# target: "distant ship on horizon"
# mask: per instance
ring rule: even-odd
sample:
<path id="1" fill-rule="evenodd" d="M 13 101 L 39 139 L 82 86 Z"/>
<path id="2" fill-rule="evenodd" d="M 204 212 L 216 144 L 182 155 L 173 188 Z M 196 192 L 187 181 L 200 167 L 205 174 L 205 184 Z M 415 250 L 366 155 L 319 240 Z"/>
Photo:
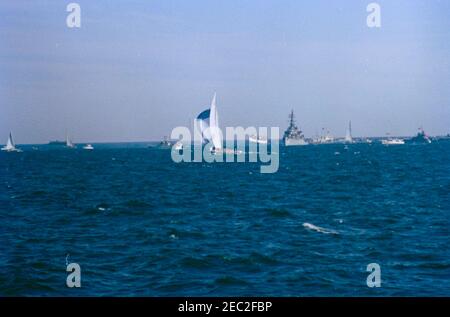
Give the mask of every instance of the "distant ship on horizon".
<path id="1" fill-rule="evenodd" d="M 426 134 L 422 127 L 420 127 L 418 132 L 416 136 L 408 140 L 408 143 L 423 143 L 427 144 L 432 142 L 430 137 L 427 135 Z"/>
<path id="2" fill-rule="evenodd" d="M 322 128 L 322 133 L 319 137 L 318 135 L 314 138 L 312 139 L 312 143 L 315 144 L 322 144 L 333 143 L 335 142 L 335 138 L 329 133 L 331 132 L 327 130 L 325 134 L 325 128 Z"/>
<path id="3" fill-rule="evenodd" d="M 54 145 L 61 146 L 66 145 L 66 141 L 54 140 L 52 140 L 48 142 L 48 145 L 51 145 L 56 146 Z"/>
<path id="4" fill-rule="evenodd" d="M 306 141 L 302 132 L 296 125 L 295 122 L 294 112 L 292 109 L 289 115 L 289 125 L 287 129 L 284 133 L 283 139 L 285 146 L 296 146 L 306 145 L 310 144 Z"/>

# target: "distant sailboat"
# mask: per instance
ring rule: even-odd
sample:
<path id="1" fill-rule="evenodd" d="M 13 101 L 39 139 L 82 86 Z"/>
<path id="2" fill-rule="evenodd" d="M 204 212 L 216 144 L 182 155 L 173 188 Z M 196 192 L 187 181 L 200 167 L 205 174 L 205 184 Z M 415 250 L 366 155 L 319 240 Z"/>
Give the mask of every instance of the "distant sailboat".
<path id="1" fill-rule="evenodd" d="M 6 146 L 0 149 L 3 151 L 12 152 L 21 152 L 21 150 L 16 148 L 12 137 L 12 133 L 10 132 L 7 142 Z"/>
<path id="2" fill-rule="evenodd" d="M 65 144 L 67 148 L 76 148 L 76 145 L 73 143 L 72 142 L 67 133 L 66 134 L 66 142 Z"/>
<path id="3" fill-rule="evenodd" d="M 351 125 L 351 121 L 349 121 L 349 125 L 347 131 L 346 130 L 346 135 L 344 141 L 347 143 L 353 143 L 352 130 Z"/>
<path id="4" fill-rule="evenodd" d="M 196 121 L 198 128 L 201 133 L 203 143 L 211 142 L 213 146 L 212 145 L 211 152 L 216 153 L 222 151 L 222 137 L 220 132 L 219 123 L 219 119 L 216 104 L 216 94 L 215 92 L 211 103 L 210 108 L 203 111 L 197 116 Z"/>
<path id="5" fill-rule="evenodd" d="M 223 143 L 221 131 L 219 125 L 219 118 L 217 109 L 216 104 L 216 94 L 215 92 L 211 103 L 210 108 L 203 111 L 198 115 L 195 121 L 197 128 L 200 132 L 202 137 L 202 143 L 212 143 L 211 152 L 213 154 L 242 154 L 242 151 L 231 149 L 223 148 Z"/>

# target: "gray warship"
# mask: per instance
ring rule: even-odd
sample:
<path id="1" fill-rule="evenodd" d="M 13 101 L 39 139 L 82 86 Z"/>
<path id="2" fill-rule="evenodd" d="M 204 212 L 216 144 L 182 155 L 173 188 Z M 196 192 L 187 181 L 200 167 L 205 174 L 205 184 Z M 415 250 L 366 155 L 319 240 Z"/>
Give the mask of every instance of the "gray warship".
<path id="1" fill-rule="evenodd" d="M 293 146 L 308 145 L 301 130 L 297 127 L 295 123 L 294 114 L 293 109 L 289 115 L 289 126 L 285 132 L 284 133 L 283 139 L 285 146 Z"/>

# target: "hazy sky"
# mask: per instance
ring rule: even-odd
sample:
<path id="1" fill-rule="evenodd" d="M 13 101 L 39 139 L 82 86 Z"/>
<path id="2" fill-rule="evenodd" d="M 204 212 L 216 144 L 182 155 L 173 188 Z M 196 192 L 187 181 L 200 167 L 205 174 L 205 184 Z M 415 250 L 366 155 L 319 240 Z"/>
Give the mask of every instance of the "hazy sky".
<path id="1" fill-rule="evenodd" d="M 66 26 L 66 6 L 70 1 L 2 1 L 0 8 L 0 143 L 4 143 L 10 130 L 15 134 L 16 143 L 39 143 L 54 139 L 64 139 L 66 128 L 76 142 L 97 141 L 136 141 L 157 140 L 169 134 L 173 127 L 187 124 L 208 105 L 215 90 L 222 126 L 280 126 L 284 131 L 290 109 L 294 109 L 299 124 L 308 137 L 326 127 L 336 136 L 344 136 L 348 120 L 352 120 L 353 132 L 355 136 L 393 135 L 413 135 L 421 124 L 430 135 L 450 133 L 450 1 L 427 0 L 377 1 L 381 6 L 381 28 L 368 28 L 366 24 L 366 5 L 373 1 L 297 1 L 230 0 L 224 1 L 112 1 L 77 1 L 81 7 L 81 29 L 71 29 Z"/>

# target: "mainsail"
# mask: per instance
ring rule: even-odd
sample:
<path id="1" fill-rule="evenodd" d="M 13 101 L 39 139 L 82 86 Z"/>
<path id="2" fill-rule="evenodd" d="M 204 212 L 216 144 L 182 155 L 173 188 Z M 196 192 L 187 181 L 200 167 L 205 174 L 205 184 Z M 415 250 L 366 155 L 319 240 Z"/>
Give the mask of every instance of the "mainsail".
<path id="1" fill-rule="evenodd" d="M 15 148 L 15 147 L 12 136 L 11 132 L 10 131 L 9 137 L 7 141 L 6 147 L 4 147 L 8 150 L 11 150 Z"/>
<path id="2" fill-rule="evenodd" d="M 222 141 L 221 132 L 219 127 L 219 123 L 218 112 L 216 106 L 216 95 L 215 93 L 211 103 L 210 108 L 203 111 L 197 116 L 196 120 L 198 128 L 201 133 L 202 137 L 202 141 L 204 142 L 208 141 L 212 143 L 215 149 L 217 150 L 222 148 Z"/>
<path id="3" fill-rule="evenodd" d="M 73 148 L 74 146 L 74 145 L 69 137 L 67 133 L 66 134 L 66 147 Z"/>
<path id="4" fill-rule="evenodd" d="M 1 149 L 2 151 L 15 152 L 20 152 L 20 150 L 16 149 L 15 146 L 12 136 L 12 133 L 10 132 L 7 142 L 7 144 L 3 147 Z"/>
<path id="5" fill-rule="evenodd" d="M 347 130 L 345 138 L 345 142 L 351 142 L 349 143 L 353 142 L 351 127 L 351 121 L 349 121 L 349 125 Z"/>

